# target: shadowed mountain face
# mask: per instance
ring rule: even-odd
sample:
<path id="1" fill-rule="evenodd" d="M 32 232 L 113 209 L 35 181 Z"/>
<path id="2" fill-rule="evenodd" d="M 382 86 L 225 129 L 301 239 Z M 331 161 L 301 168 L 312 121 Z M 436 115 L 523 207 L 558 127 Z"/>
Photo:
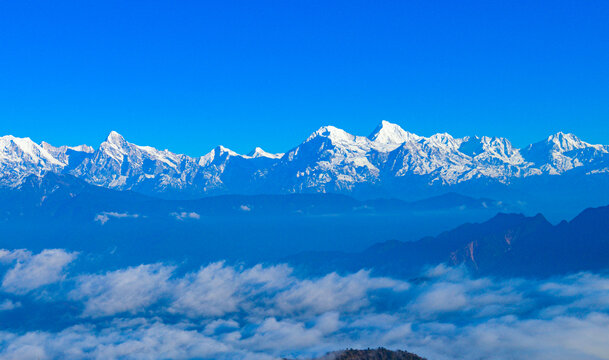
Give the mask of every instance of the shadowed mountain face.
<path id="1" fill-rule="evenodd" d="M 371 268 L 380 273 L 398 276 L 412 276 L 424 267 L 442 263 L 453 265 L 465 265 L 478 275 L 517 276 L 542 277 L 587 270 L 594 271 L 609 268 L 609 206 L 586 210 L 569 222 L 564 221 L 555 226 L 550 223 L 540 214 L 530 218 L 520 214 L 499 214 L 486 222 L 463 225 L 434 237 L 429 237 L 413 242 L 390 241 L 377 244 L 360 253 L 304 253 L 289 259 L 291 263 L 299 265 L 305 269 L 324 272 L 333 269 L 350 270 L 362 268 Z"/>
<path id="2" fill-rule="evenodd" d="M 409 352 L 399 350 L 395 351 L 388 350 L 384 348 L 379 348 L 377 349 L 358 350 L 350 349 L 328 354 L 325 356 L 313 360 L 425 360 L 425 359 Z"/>

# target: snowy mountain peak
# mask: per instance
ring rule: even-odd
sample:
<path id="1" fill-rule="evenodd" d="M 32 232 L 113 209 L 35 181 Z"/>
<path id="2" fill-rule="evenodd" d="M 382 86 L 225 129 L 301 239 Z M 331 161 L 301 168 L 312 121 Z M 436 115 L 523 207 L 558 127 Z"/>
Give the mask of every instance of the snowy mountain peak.
<path id="1" fill-rule="evenodd" d="M 577 137 L 574 134 L 568 133 L 559 132 L 549 136 L 546 141 L 555 151 L 564 152 L 573 150 L 578 149 L 582 149 L 590 146 L 590 144 L 582 141 Z"/>
<path id="2" fill-rule="evenodd" d="M 88 153 L 94 153 L 95 149 L 92 147 L 85 144 L 74 146 L 68 146 L 64 145 L 59 147 L 56 147 L 44 141 L 39 145 L 46 150 L 54 156 L 57 157 L 57 154 L 64 153 L 68 150 L 79 152 Z"/>
<path id="3" fill-rule="evenodd" d="M 261 148 L 260 147 L 256 147 L 255 149 L 250 152 L 247 156 L 251 158 L 261 158 L 261 157 L 274 159 L 278 159 L 282 157 L 284 153 L 272 154 L 274 153 L 269 153 L 265 151 Z"/>
<path id="4" fill-rule="evenodd" d="M 402 129 L 399 125 L 382 120 L 375 130 L 368 136 L 368 138 L 378 144 L 389 145 L 396 145 L 396 146 L 405 142 L 413 141 L 417 141 L 422 138 L 415 134 L 406 131 Z"/>
<path id="5" fill-rule="evenodd" d="M 33 141 L 29 137 L 23 138 L 15 137 L 11 135 L 0 137 L 0 159 L 16 162 L 21 162 L 23 161 L 45 165 L 62 166 L 63 164 L 52 156 L 49 152 Z"/>
<path id="6" fill-rule="evenodd" d="M 95 149 L 94 148 L 90 146 L 85 144 L 80 144 L 82 145 L 74 146 L 72 147 L 68 146 L 68 149 L 81 152 L 88 153 L 94 153 L 95 151 Z"/>
<path id="7" fill-rule="evenodd" d="M 105 154 L 118 162 L 119 164 L 123 162 L 123 156 L 129 153 L 129 143 L 125 140 L 123 136 L 118 133 L 112 130 L 104 142 L 100 146 L 99 151 Z"/>
<path id="8" fill-rule="evenodd" d="M 18 186 L 23 179 L 29 175 L 35 174 L 39 176 L 48 171 L 55 171 L 59 172 L 65 165 L 46 150 L 29 138 L 19 138 L 11 135 L 0 137 L 0 185 L 9 186 Z"/>
<path id="9" fill-rule="evenodd" d="M 474 162 L 480 166 L 485 168 L 485 175 L 490 173 L 486 171 L 492 171 L 499 177 L 508 175 L 510 166 L 518 166 L 522 165 L 524 161 L 518 149 L 514 148 L 509 140 L 499 137 L 476 136 L 472 137 L 466 137 L 459 139 L 461 142 L 458 148 L 458 151 L 473 158 Z"/>
<path id="10" fill-rule="evenodd" d="M 221 145 L 218 145 L 214 150 L 216 153 L 221 154 L 227 154 L 231 156 L 239 156 L 239 154 Z"/>
<path id="11" fill-rule="evenodd" d="M 119 146 L 121 146 L 126 143 L 126 141 L 122 135 L 115 131 L 111 131 L 107 137 L 105 142 Z"/>
<path id="12" fill-rule="evenodd" d="M 333 126 L 323 126 L 316 131 L 306 140 L 307 142 L 318 137 L 324 137 L 329 139 L 333 142 L 337 142 L 341 143 L 354 141 L 356 137 L 354 135 L 350 134 L 343 130 Z"/>
<path id="13" fill-rule="evenodd" d="M 239 154 L 221 145 L 219 145 L 207 154 L 200 157 L 198 163 L 201 166 L 206 166 L 218 163 L 224 162 L 230 158 L 236 156 L 240 156 Z"/>
<path id="14" fill-rule="evenodd" d="M 465 154 L 471 156 L 476 156 L 482 153 L 489 153 L 500 154 L 504 156 L 513 156 L 517 151 L 513 147 L 510 141 L 504 138 L 499 137 L 477 136 L 469 137 L 469 136 L 461 139 L 459 150 Z"/>
<path id="15" fill-rule="evenodd" d="M 580 150 L 588 148 L 592 149 L 601 150 L 605 148 L 601 145 L 593 145 L 583 141 L 574 135 L 569 133 L 558 132 L 558 133 L 551 135 L 544 140 L 530 145 L 520 151 L 524 154 L 533 162 L 538 163 L 549 157 L 556 155 L 561 154 L 575 150 Z"/>
<path id="16" fill-rule="evenodd" d="M 447 133 L 438 133 L 433 135 L 429 138 L 430 140 L 442 143 L 446 143 L 451 141 L 454 140 L 453 136 Z"/>
<path id="17" fill-rule="evenodd" d="M 574 135 L 569 133 L 559 132 L 550 136 L 544 140 L 530 145 L 519 151 L 525 159 L 538 167 L 541 173 L 547 173 L 553 175 L 561 174 L 572 169 L 584 166 L 598 166 L 601 170 L 607 165 L 603 165 L 607 160 L 608 148 L 602 145 L 595 145 L 582 141 Z"/>
<path id="18" fill-rule="evenodd" d="M 427 139 L 427 143 L 432 144 L 437 147 L 443 148 L 450 151 L 457 151 L 463 139 L 457 139 L 453 138 L 451 134 L 445 133 L 438 133 L 433 135 Z"/>

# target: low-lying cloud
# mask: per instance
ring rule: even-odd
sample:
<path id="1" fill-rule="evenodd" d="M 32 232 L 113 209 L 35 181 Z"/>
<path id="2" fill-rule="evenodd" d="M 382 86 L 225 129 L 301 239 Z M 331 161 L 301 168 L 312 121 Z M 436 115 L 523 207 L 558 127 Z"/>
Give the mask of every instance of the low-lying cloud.
<path id="1" fill-rule="evenodd" d="M 362 348 L 382 346 L 405 349 L 433 359 L 512 359 L 516 357 L 542 359 L 609 359 L 609 275 L 582 273 L 542 280 L 474 278 L 463 268 L 438 266 L 409 281 L 376 276 L 365 270 L 350 274 L 331 273 L 321 277 L 303 278 L 286 265 L 260 265 L 245 267 L 216 262 L 186 273 L 177 266 L 160 263 L 89 273 L 70 273 L 65 269 L 77 254 L 62 250 L 46 250 L 36 255 L 25 250 L 0 251 L 0 262 L 4 268 L 2 312 L 23 311 L 29 306 L 49 307 L 49 311 L 58 311 L 58 304 L 71 304 L 63 317 L 72 319 L 59 329 L 50 332 L 48 324 L 31 322 L 25 332 L 0 331 L 0 358 L 38 359 L 131 358 L 276 359 L 282 357 L 309 357 L 348 347 Z M 41 273 L 44 280 L 34 281 Z"/>
<path id="2" fill-rule="evenodd" d="M 123 312 L 135 313 L 145 308 L 153 303 L 168 290 L 167 282 L 174 268 L 155 264 L 153 265 L 146 265 L 113 271 L 100 275 L 80 275 L 75 280 L 77 288 L 69 293 L 69 297 L 74 300 L 79 300 L 83 302 L 84 306 L 83 316 L 98 317 L 111 315 Z"/>
<path id="3" fill-rule="evenodd" d="M 4 250 L 0 253 L 0 257 L 4 264 L 15 262 L 14 264 L 5 274 L 2 281 L 2 291 L 17 294 L 23 294 L 43 286 L 58 282 L 64 278 L 64 270 L 68 264 L 72 262 L 78 254 L 74 252 L 68 252 L 61 249 L 47 249 L 38 254 L 33 255 L 28 251 L 20 249 L 11 252 Z"/>

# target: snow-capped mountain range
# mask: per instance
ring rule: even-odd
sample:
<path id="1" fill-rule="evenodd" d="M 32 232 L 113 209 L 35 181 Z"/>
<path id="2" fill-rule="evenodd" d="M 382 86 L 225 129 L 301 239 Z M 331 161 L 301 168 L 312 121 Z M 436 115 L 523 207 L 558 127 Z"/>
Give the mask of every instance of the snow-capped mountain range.
<path id="1" fill-rule="evenodd" d="M 514 148 L 506 138 L 479 136 L 455 138 L 445 133 L 424 137 L 405 131 L 398 125 L 384 121 L 367 137 L 353 135 L 333 126 L 322 127 L 297 146 L 283 154 L 271 154 L 259 148 L 244 156 L 221 146 L 200 157 L 193 157 L 130 143 L 114 130 L 96 150 L 88 145 L 55 147 L 45 142 L 38 144 L 28 138 L 17 138 L 9 135 L 0 137 L 0 185 L 6 187 L 18 187 L 26 177 L 33 175 L 41 176 L 48 172 L 73 175 L 91 184 L 119 190 L 126 190 L 171 197 L 194 197 L 220 193 L 244 193 L 353 192 L 363 189 L 378 189 L 407 191 L 410 183 L 447 187 L 474 182 L 510 185 L 514 180 L 550 175 L 576 174 L 586 176 L 609 172 L 609 146 L 588 144 L 572 134 L 558 133 L 521 149 Z"/>

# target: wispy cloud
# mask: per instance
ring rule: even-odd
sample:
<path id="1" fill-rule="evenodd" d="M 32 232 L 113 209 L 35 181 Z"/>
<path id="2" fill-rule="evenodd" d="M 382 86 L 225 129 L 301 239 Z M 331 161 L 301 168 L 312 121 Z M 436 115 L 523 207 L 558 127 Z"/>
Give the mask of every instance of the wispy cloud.
<path id="1" fill-rule="evenodd" d="M 181 220 L 192 219 L 196 220 L 200 219 L 200 215 L 198 213 L 194 212 L 173 212 L 169 215 L 173 217 L 174 217 L 178 220 L 183 221 Z"/>
<path id="2" fill-rule="evenodd" d="M 0 302 L 0 311 L 5 311 L 12 310 L 16 308 L 20 307 L 23 305 L 19 302 L 15 302 L 9 299 L 7 299 L 5 300 Z"/>
<path id="3" fill-rule="evenodd" d="M 107 223 L 111 218 L 121 219 L 122 218 L 138 218 L 141 216 L 138 214 L 121 213 L 117 212 L 104 212 L 97 214 L 94 219 L 94 221 L 101 223 L 103 225 Z"/>

